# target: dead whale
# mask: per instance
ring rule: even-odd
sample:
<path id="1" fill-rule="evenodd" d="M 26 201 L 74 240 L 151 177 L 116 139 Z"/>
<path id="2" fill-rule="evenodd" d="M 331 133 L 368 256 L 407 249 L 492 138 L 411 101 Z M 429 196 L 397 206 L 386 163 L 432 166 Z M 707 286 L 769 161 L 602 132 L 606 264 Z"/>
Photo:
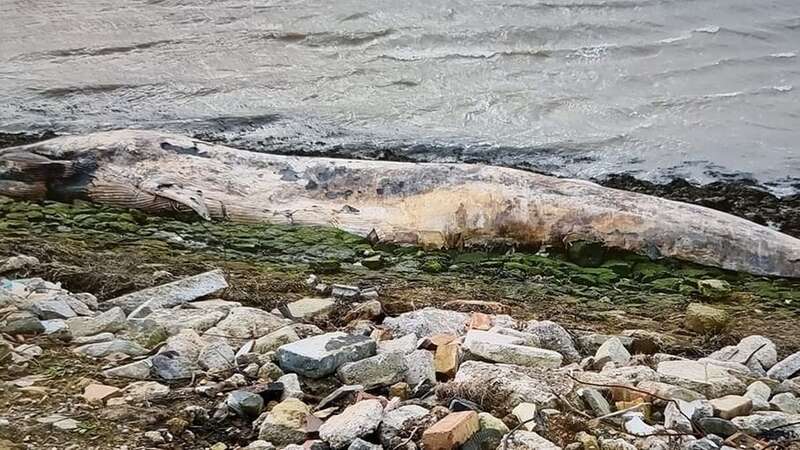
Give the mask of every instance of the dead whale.
<path id="1" fill-rule="evenodd" d="M 528 246 L 564 246 L 579 240 L 599 241 L 609 247 L 762 275 L 800 277 L 800 240 L 734 216 L 703 207 L 602 187 L 591 182 L 555 178 L 508 168 L 462 164 L 405 163 L 282 156 L 240 150 L 181 136 L 151 131 L 121 130 L 78 136 L 64 136 L 34 144 L 0 150 L 0 195 L 23 199 L 87 200 L 110 206 L 139 209 L 152 213 L 189 210 L 208 220 L 219 220 L 331 226 L 386 242 L 450 248 L 499 241 Z"/>

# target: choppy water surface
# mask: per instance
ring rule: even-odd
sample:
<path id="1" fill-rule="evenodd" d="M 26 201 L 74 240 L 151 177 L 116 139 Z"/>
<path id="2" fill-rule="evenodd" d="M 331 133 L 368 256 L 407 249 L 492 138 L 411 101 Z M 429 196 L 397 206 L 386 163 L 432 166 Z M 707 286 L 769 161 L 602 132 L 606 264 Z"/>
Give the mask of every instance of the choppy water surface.
<path id="1" fill-rule="evenodd" d="M 0 0 L 0 131 L 58 130 L 71 132 L 132 126 L 164 128 L 226 139 L 236 144 L 273 151 L 306 151 L 373 156 L 387 155 L 423 160 L 486 161 L 587 178 L 625 170 L 650 179 L 679 174 L 701 182 L 734 174 L 753 177 L 783 192 L 800 182 L 800 4 L 797 0 L 483 0 L 479 1 L 225 0 Z"/>

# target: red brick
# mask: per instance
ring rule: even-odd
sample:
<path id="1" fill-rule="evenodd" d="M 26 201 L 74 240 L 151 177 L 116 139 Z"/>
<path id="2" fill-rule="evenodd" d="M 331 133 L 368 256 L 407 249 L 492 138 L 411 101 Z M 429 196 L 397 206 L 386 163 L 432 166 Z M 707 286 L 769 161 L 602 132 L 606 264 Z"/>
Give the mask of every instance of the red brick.
<path id="1" fill-rule="evenodd" d="M 479 422 L 477 413 L 473 411 L 452 412 L 429 428 L 423 433 L 422 440 L 424 450 L 451 450 L 456 448 L 463 444 L 475 433 L 479 430 Z"/>

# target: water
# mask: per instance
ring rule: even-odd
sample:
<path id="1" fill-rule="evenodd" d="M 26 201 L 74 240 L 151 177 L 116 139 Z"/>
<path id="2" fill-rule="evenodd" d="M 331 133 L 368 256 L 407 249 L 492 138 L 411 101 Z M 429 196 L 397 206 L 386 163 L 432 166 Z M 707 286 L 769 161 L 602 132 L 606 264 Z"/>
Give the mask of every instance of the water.
<path id="1" fill-rule="evenodd" d="M 750 177 L 784 193 L 800 184 L 800 4 L 795 0 L 484 0 L 480 1 L 224 0 L 0 0 L 0 131 L 54 130 L 72 132 L 124 127 L 150 127 L 193 133 L 267 151 L 323 153 L 422 160 L 489 162 L 584 178 L 626 171 L 651 180 L 679 175 L 701 183 L 727 177 Z"/>

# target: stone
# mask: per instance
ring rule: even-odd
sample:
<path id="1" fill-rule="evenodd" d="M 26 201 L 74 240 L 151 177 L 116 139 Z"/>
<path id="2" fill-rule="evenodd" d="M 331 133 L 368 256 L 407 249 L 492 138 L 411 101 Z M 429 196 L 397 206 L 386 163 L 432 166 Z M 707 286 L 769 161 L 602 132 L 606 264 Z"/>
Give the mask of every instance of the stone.
<path id="1" fill-rule="evenodd" d="M 616 337 L 624 345 L 626 349 L 630 348 L 634 339 L 630 337 L 626 336 L 611 335 L 589 332 L 578 332 L 576 339 L 576 346 L 584 353 L 596 353 L 599 348 L 608 340 Z"/>
<path id="2" fill-rule="evenodd" d="M 396 447 L 406 439 L 409 432 L 417 426 L 424 420 L 431 417 L 427 409 L 417 405 L 407 405 L 385 412 L 378 433 L 380 441 L 385 448 L 392 449 Z"/>
<path id="3" fill-rule="evenodd" d="M 49 335 L 65 334 L 69 334 L 69 330 L 66 321 L 61 319 L 52 319 L 50 320 L 42 320 L 41 323 L 44 327 L 44 334 Z"/>
<path id="4" fill-rule="evenodd" d="M 122 308 L 125 313 L 130 313 L 149 300 L 151 310 L 169 308 L 207 296 L 217 293 L 229 286 L 220 270 L 214 270 L 166 284 L 145 289 L 128 294 L 106 301 L 106 305 Z"/>
<path id="5" fill-rule="evenodd" d="M 446 379 L 452 378 L 458 369 L 461 353 L 460 345 L 455 342 L 450 342 L 450 343 L 438 346 L 434 354 L 434 365 L 436 374 Z"/>
<path id="6" fill-rule="evenodd" d="M 488 413 L 483 412 L 478 414 L 479 424 L 479 430 L 462 446 L 462 450 L 496 450 L 502 443 L 503 436 L 509 432 L 509 429 L 502 420 L 495 417 Z"/>
<path id="7" fill-rule="evenodd" d="M 108 378 L 123 378 L 138 379 L 142 380 L 150 378 L 152 367 L 152 363 L 150 359 L 142 359 L 144 360 L 135 361 L 125 365 L 104 370 L 103 375 Z"/>
<path id="8" fill-rule="evenodd" d="M 469 315 L 459 312 L 428 307 L 418 310 L 404 313 L 395 318 L 387 317 L 382 324 L 396 335 L 401 335 L 412 333 L 421 338 L 438 334 L 447 334 L 462 335 L 466 330 L 466 325 L 469 319 Z"/>
<path id="9" fill-rule="evenodd" d="M 800 352 L 796 352 L 776 364 L 768 370 L 767 374 L 770 378 L 782 381 L 800 375 Z"/>
<path id="10" fill-rule="evenodd" d="M 713 407 L 715 416 L 725 419 L 731 419 L 739 416 L 748 415 L 752 410 L 752 401 L 748 398 L 738 395 L 728 395 L 723 397 L 710 400 L 710 403 Z"/>
<path id="11" fill-rule="evenodd" d="M 377 444 L 373 444 L 362 439 L 357 438 L 349 445 L 348 450 L 383 450 L 383 446 Z"/>
<path id="12" fill-rule="evenodd" d="M 309 407 L 299 400 L 294 398 L 289 398 L 277 404 L 267 415 L 260 426 L 259 434 L 259 438 L 268 441 L 276 446 L 283 447 L 292 444 L 298 444 L 304 442 L 306 438 L 306 433 L 305 429 L 306 421 L 306 416 L 311 413 Z"/>
<path id="13" fill-rule="evenodd" d="M 425 350 L 416 350 L 404 356 L 407 368 L 406 375 L 406 381 L 410 386 L 414 387 L 423 382 L 435 383 L 436 379 L 436 373 L 434 361 L 434 356 L 432 352 Z"/>
<path id="14" fill-rule="evenodd" d="M 730 320 L 728 313 L 723 310 L 705 305 L 700 303 L 690 303 L 686 310 L 685 327 L 689 330 L 701 334 L 717 333 L 721 331 L 726 327 Z"/>
<path id="15" fill-rule="evenodd" d="M 464 337 L 464 348 L 470 352 L 471 347 L 479 343 L 487 343 L 501 345 L 525 345 L 525 339 L 521 337 L 509 334 L 502 334 L 489 331 L 475 330 L 469 330 Z"/>
<path id="16" fill-rule="evenodd" d="M 384 353 L 354 362 L 343 364 L 338 370 L 338 375 L 341 381 L 346 384 L 358 384 L 363 385 L 366 389 L 370 389 L 380 386 L 385 386 L 393 384 L 404 379 L 406 368 L 404 355 L 400 353 Z"/>
<path id="17" fill-rule="evenodd" d="M 132 383 L 125 387 L 123 391 L 126 398 L 133 403 L 141 403 L 159 401 L 167 397 L 170 392 L 170 388 L 167 386 L 157 382 L 151 381 L 141 381 Z"/>
<path id="18" fill-rule="evenodd" d="M 226 399 L 226 405 L 236 414 L 241 417 L 249 419 L 255 419 L 260 415 L 264 405 L 264 400 L 260 395 L 250 392 L 242 390 L 234 390 L 229 393 Z"/>
<path id="19" fill-rule="evenodd" d="M 784 413 L 797 415 L 800 414 L 800 401 L 794 394 L 786 392 L 788 393 L 780 393 L 773 396 L 769 403 L 773 408 Z"/>
<path id="20" fill-rule="evenodd" d="M 115 334 L 106 332 L 93 335 L 74 338 L 71 342 L 78 346 L 87 344 L 103 342 L 107 342 L 115 339 Z"/>
<path id="21" fill-rule="evenodd" d="M 645 380 L 638 383 L 637 388 L 654 394 L 657 396 L 670 399 L 681 400 L 687 402 L 691 402 L 697 400 L 702 400 L 706 399 L 706 396 L 698 392 L 678 386 L 673 385 L 656 381 Z"/>
<path id="22" fill-rule="evenodd" d="M 339 332 L 331 332 L 286 344 L 278 348 L 277 357 L 280 366 L 284 371 L 297 373 L 312 378 L 322 378 L 333 373 L 343 364 L 360 360 L 374 355 L 376 351 L 376 342 L 366 336 L 354 335 L 349 335 Z"/>
<path id="23" fill-rule="evenodd" d="M 586 432 L 578 432 L 575 436 L 576 442 L 579 443 L 581 450 L 599 450 L 600 446 L 598 441 L 596 437 Z M 647 448 L 652 448 L 651 446 Z"/>
<path id="24" fill-rule="evenodd" d="M 535 404 L 531 403 L 523 402 L 514 407 L 511 413 L 517 419 L 520 424 L 521 429 L 532 431 L 538 426 L 535 421 L 537 417 L 537 408 Z"/>
<path id="25" fill-rule="evenodd" d="M 409 334 L 400 338 L 382 341 L 377 342 L 377 354 L 397 352 L 404 354 L 410 353 L 416 350 L 418 338 L 413 334 Z"/>
<path id="26" fill-rule="evenodd" d="M 283 391 L 281 394 L 281 401 L 282 401 L 288 398 L 292 398 L 303 399 L 304 394 L 297 374 L 285 374 L 275 381 L 283 386 Z"/>
<path id="27" fill-rule="evenodd" d="M 52 299 L 43 299 L 35 301 L 30 304 L 30 310 L 42 320 L 59 319 L 66 319 L 78 316 L 77 315 L 65 300 L 65 296 L 58 296 Z"/>
<path id="28" fill-rule="evenodd" d="M 714 300 L 725 300 L 731 293 L 731 286 L 727 281 L 714 279 L 709 279 L 707 280 L 699 280 L 697 284 L 700 295 L 706 298 Z"/>
<path id="29" fill-rule="evenodd" d="M 124 339 L 114 339 L 110 341 L 88 344 L 75 348 L 74 352 L 93 358 L 102 358 L 114 354 L 119 353 L 131 356 L 141 356 L 147 354 L 148 350 L 144 348 L 135 342 Z"/>
<path id="30" fill-rule="evenodd" d="M 197 361 L 199 367 L 207 371 L 214 371 L 223 372 L 235 369 L 235 355 L 234 351 L 226 341 L 212 341 L 200 350 Z"/>
<path id="31" fill-rule="evenodd" d="M 637 436 L 651 436 L 656 432 L 655 428 L 651 426 L 644 421 L 644 414 L 641 412 L 632 412 L 634 411 L 625 413 L 622 417 L 624 422 L 623 426 L 627 433 Z"/>
<path id="32" fill-rule="evenodd" d="M 756 381 L 749 385 L 744 395 L 747 398 L 751 400 L 753 409 L 755 411 L 767 410 L 771 409 L 769 402 L 769 399 L 772 393 L 770 387 L 762 381 Z"/>
<path id="33" fill-rule="evenodd" d="M 276 447 L 271 443 L 267 441 L 260 439 L 249 443 L 248 446 L 243 448 L 243 450 L 276 450 Z"/>
<path id="34" fill-rule="evenodd" d="M 371 300 L 355 305 L 353 309 L 348 312 L 345 317 L 345 321 L 362 320 L 369 320 L 371 321 L 377 319 L 383 312 L 383 310 L 381 302 L 377 300 Z"/>
<path id="35" fill-rule="evenodd" d="M 215 325 L 204 332 L 202 335 L 208 338 L 226 339 L 232 347 L 236 347 L 244 341 L 252 339 L 256 339 L 275 331 L 289 324 L 288 319 L 282 318 L 257 308 L 249 307 L 237 307 L 231 309 L 226 317 Z"/>
<path id="36" fill-rule="evenodd" d="M 468 325 L 468 329 L 473 330 L 489 330 L 492 326 L 492 318 L 487 314 L 479 312 L 473 312 L 470 317 Z"/>
<path id="37" fill-rule="evenodd" d="M 107 399 L 119 396 L 122 394 L 122 390 L 117 387 L 93 383 L 85 387 L 82 396 L 90 405 L 103 404 Z"/>
<path id="38" fill-rule="evenodd" d="M 254 352 L 259 353 L 266 353 L 276 351 L 280 346 L 294 342 L 299 341 L 300 338 L 294 328 L 290 326 L 286 326 L 256 339 L 253 349 Z"/>
<path id="39" fill-rule="evenodd" d="M 472 342 L 469 348 L 470 353 L 483 359 L 492 362 L 510 364 L 536 368 L 555 369 L 560 367 L 563 359 L 562 355 L 554 351 L 543 349 L 519 345 L 490 343 L 485 341 L 477 340 Z"/>
<path id="40" fill-rule="evenodd" d="M 604 342 L 597 351 L 595 355 L 595 363 L 596 367 L 603 367 L 607 362 L 612 362 L 618 365 L 625 365 L 630 361 L 631 355 L 618 337 L 612 337 Z"/>
<path id="41" fill-rule="evenodd" d="M 594 413 L 598 417 L 606 415 L 611 413 L 611 406 L 604 396 L 598 390 L 591 388 L 583 388 L 578 390 L 578 393 L 584 402 Z"/>
<path id="42" fill-rule="evenodd" d="M 746 388 L 743 382 L 734 376 L 727 370 L 715 365 L 688 360 L 679 361 L 664 361 L 658 364 L 657 369 L 658 374 L 662 377 L 662 381 L 699 392 L 710 398 L 714 398 L 730 394 L 742 394 Z"/>
<path id="43" fill-rule="evenodd" d="M 554 408 L 558 406 L 558 398 L 553 392 L 554 390 L 565 395 L 572 387 L 572 382 L 566 376 L 553 373 L 549 371 L 538 371 L 518 366 L 502 364 L 493 364 L 476 361 L 467 361 L 460 366 L 453 381 L 460 383 L 466 383 L 472 386 L 490 386 L 495 390 L 503 393 L 504 406 L 510 409 L 522 402 L 527 402 L 536 404 L 543 408 Z"/>
<path id="44" fill-rule="evenodd" d="M 699 419 L 697 422 L 700 427 L 708 434 L 712 434 L 726 438 L 731 436 L 739 431 L 738 427 L 728 420 L 715 417 L 705 417 Z"/>
<path id="45" fill-rule="evenodd" d="M 24 335 L 39 334 L 45 332 L 45 327 L 37 317 L 33 313 L 26 311 L 13 311 L 6 316 L 0 323 L 0 332 L 10 335 Z"/>
<path id="46" fill-rule="evenodd" d="M 199 333 L 202 333 L 215 325 L 227 315 L 226 311 L 213 309 L 203 309 L 199 308 L 195 309 L 181 308 L 183 309 L 162 309 L 156 310 L 146 316 L 146 319 L 154 321 L 159 326 L 165 330 L 167 334 L 172 335 L 179 333 L 183 329 L 191 329 Z"/>
<path id="47" fill-rule="evenodd" d="M 774 343 L 769 339 L 765 337 L 757 335 L 752 335 L 743 339 L 735 346 L 728 346 L 707 356 L 709 359 L 740 364 L 745 366 L 756 375 L 762 376 L 766 375 L 766 371 L 777 363 L 777 349 Z"/>
<path id="48" fill-rule="evenodd" d="M 334 449 L 340 449 L 348 446 L 354 439 L 364 437 L 376 431 L 381 421 L 383 413 L 383 407 L 380 400 L 369 399 L 361 401 L 347 407 L 341 414 L 333 416 L 326 421 L 319 429 L 319 435 L 321 439 L 329 444 Z"/>
<path id="49" fill-rule="evenodd" d="M 284 372 L 275 364 L 271 362 L 268 362 L 263 365 L 259 369 L 257 377 L 262 380 L 267 380 L 271 381 L 276 380 L 283 376 Z"/>
<path id="50" fill-rule="evenodd" d="M 408 383 L 404 382 L 399 382 L 394 384 L 389 387 L 388 394 L 389 398 L 397 397 L 401 400 L 407 400 L 410 395 L 410 387 Z"/>
<path id="51" fill-rule="evenodd" d="M 695 413 L 695 405 L 689 402 L 686 402 L 682 400 L 676 400 L 667 403 L 664 412 L 664 426 L 669 429 L 682 433 L 691 434 L 693 431 L 692 421 Z"/>
<path id="52" fill-rule="evenodd" d="M 479 429 L 479 422 L 477 413 L 473 411 L 452 412 L 423 432 L 422 439 L 423 447 L 427 450 L 453 450 L 469 440 Z"/>
<path id="53" fill-rule="evenodd" d="M 16 255 L 0 260 L 0 273 L 4 273 L 11 272 L 31 267 L 35 267 L 39 264 L 39 260 L 34 257 L 26 255 Z"/>
<path id="54" fill-rule="evenodd" d="M 52 423 L 52 426 L 60 430 L 65 431 L 72 431 L 78 429 L 80 422 L 70 418 L 60 420 L 56 422 Z"/>
<path id="55" fill-rule="evenodd" d="M 718 450 L 719 446 L 714 440 L 707 438 L 699 439 L 687 442 L 683 447 L 683 449 L 688 450 Z"/>
<path id="56" fill-rule="evenodd" d="M 489 333 L 499 334 L 520 339 L 520 341 L 515 343 L 535 347 L 541 347 L 539 337 L 533 334 L 506 327 L 494 326 L 489 330 Z"/>
<path id="57" fill-rule="evenodd" d="M 114 307 L 94 317 L 76 317 L 67 319 L 67 325 L 73 337 L 81 337 L 95 335 L 106 332 L 113 333 L 123 330 L 126 326 L 126 317 L 124 311 L 118 307 Z"/>
<path id="58" fill-rule="evenodd" d="M 353 300 L 358 298 L 360 294 L 360 289 L 355 286 L 344 285 L 338 284 L 332 284 L 331 287 L 331 296 L 342 299 Z"/>
<path id="59" fill-rule="evenodd" d="M 160 431 L 146 431 L 143 436 L 148 440 L 151 444 L 156 445 L 164 444 L 166 441 L 162 435 Z"/>
<path id="60" fill-rule="evenodd" d="M 532 431 L 517 430 L 505 440 L 506 444 L 505 450 L 560 450 L 562 448 Z"/>
<path id="61" fill-rule="evenodd" d="M 197 368 L 196 362 L 172 352 L 161 352 L 150 359 L 152 366 L 151 372 L 156 377 L 164 380 L 171 381 L 192 378 Z"/>
<path id="62" fill-rule="evenodd" d="M 552 321 L 529 321 L 524 331 L 538 337 L 540 347 L 560 353 L 566 362 L 579 362 L 581 358 L 575 346 L 575 343 L 572 337 L 564 328 Z"/>
<path id="63" fill-rule="evenodd" d="M 737 417 L 732 420 L 733 424 L 743 432 L 753 435 L 758 435 L 779 427 L 787 432 L 792 431 L 800 433 L 800 425 L 788 425 L 800 422 L 800 415 L 795 415 L 772 411 L 765 411 L 750 415 Z"/>
<path id="64" fill-rule="evenodd" d="M 287 304 L 283 310 L 284 315 L 289 319 L 302 321 L 309 320 L 326 316 L 332 311 L 337 301 L 332 298 L 316 298 L 306 297 L 294 302 Z"/>

